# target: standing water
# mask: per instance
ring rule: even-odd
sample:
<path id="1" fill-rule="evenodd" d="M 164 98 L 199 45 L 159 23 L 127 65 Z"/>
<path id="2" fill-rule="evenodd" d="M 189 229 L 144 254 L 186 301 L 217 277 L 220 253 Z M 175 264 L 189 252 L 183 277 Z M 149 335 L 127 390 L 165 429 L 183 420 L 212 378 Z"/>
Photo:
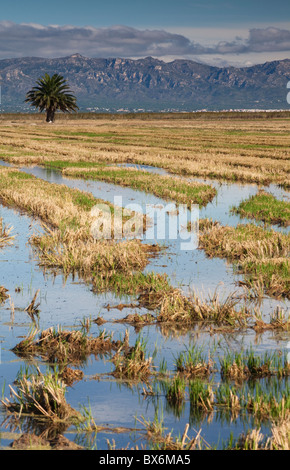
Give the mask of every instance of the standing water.
<path id="1" fill-rule="evenodd" d="M 39 330 L 59 325 L 65 328 L 79 328 L 83 319 L 101 316 L 107 321 L 103 328 L 92 322 L 90 333 L 95 336 L 102 329 L 113 333 L 115 339 L 123 338 L 127 328 L 129 332 L 130 343 L 134 344 L 139 333 L 130 325 L 114 323 L 114 319 L 122 318 L 135 309 L 127 307 L 122 311 L 113 307 L 122 302 L 129 304 L 135 299 L 121 298 L 111 293 L 99 294 L 92 291 L 91 286 L 72 276 L 65 279 L 59 274 L 51 274 L 38 266 L 36 257 L 27 241 L 32 233 L 42 228 L 38 222 L 14 210 L 1 206 L 0 214 L 5 224 L 13 226 L 16 239 L 13 245 L 0 251 L 1 274 L 0 283 L 9 290 L 10 298 L 0 307 L 1 329 L 1 386 L 13 383 L 19 369 L 27 364 L 26 360 L 17 358 L 11 350 L 29 331 L 31 324 L 25 309 L 39 288 Z M 110 376 L 113 366 L 108 357 L 97 359 L 91 356 L 83 366 L 84 379 L 68 389 L 68 402 L 78 410 L 81 405 L 88 406 L 97 425 L 127 428 L 127 432 L 112 435 L 106 431 L 97 433 L 93 445 L 99 449 L 107 448 L 106 439 L 114 438 L 118 447 L 140 444 L 140 433 L 131 431 L 136 427 L 142 429 L 142 425 L 137 420 L 143 416 L 152 422 L 156 415 L 163 418 L 167 430 L 174 429 L 174 436 L 182 432 L 189 421 L 192 434 L 202 426 L 202 436 L 212 446 L 220 446 L 232 434 L 237 436 L 255 426 L 252 417 L 240 415 L 237 419 L 222 417 L 217 413 L 210 415 L 196 412 L 187 400 L 181 410 L 169 405 L 162 390 L 150 398 L 144 395 L 144 384 L 132 384 L 122 381 L 118 382 Z M 158 367 L 162 361 L 166 361 L 168 370 L 174 370 L 177 355 L 193 344 L 212 354 L 217 361 L 228 351 L 239 351 L 253 346 L 257 354 L 268 350 L 282 350 L 289 343 L 289 333 L 283 332 L 278 334 L 270 331 L 258 336 L 252 329 L 228 332 L 220 331 L 210 335 L 208 330 L 197 326 L 186 331 L 162 329 L 157 325 L 143 327 L 141 334 L 147 342 L 148 352 L 154 353 L 154 363 Z M 151 261 L 145 270 L 168 274 L 172 285 L 179 287 L 187 293 L 194 289 L 197 293 L 212 294 L 216 288 L 226 297 L 234 291 L 243 293 L 237 284 L 241 276 L 234 273 L 232 265 L 222 259 L 208 258 L 202 250 L 180 250 L 180 241 L 167 238 L 163 241 L 167 249 Z M 166 206 L 168 202 L 149 194 L 97 181 L 64 178 L 60 172 L 31 166 L 21 170 L 52 183 L 60 184 L 90 192 L 97 198 L 113 203 L 116 195 L 121 196 L 123 207 L 138 204 L 145 214 L 147 206 Z M 209 182 L 217 188 L 217 195 L 213 202 L 200 210 L 199 218 L 211 218 L 223 224 L 234 225 L 248 222 L 229 212 L 232 206 L 236 206 L 243 200 L 256 193 L 257 186 Z M 266 321 L 270 313 L 278 306 L 289 312 L 289 303 L 266 297 L 260 306 Z M 87 442 L 85 436 L 72 429 L 66 429 L 66 436 L 82 445 L 92 447 L 92 441 Z M 12 439 L 4 424 L 2 429 L 1 447 L 7 446 Z M 274 186 L 269 189 L 278 197 L 287 197 L 287 193 Z M 41 360 L 33 358 L 34 363 L 45 370 L 46 366 Z M 269 427 L 262 427 L 262 432 L 269 433 Z M 145 171 L 164 171 L 147 167 Z M 145 239 L 145 243 L 157 241 Z M 2 416 L 4 422 L 6 416 L 3 411 Z"/>

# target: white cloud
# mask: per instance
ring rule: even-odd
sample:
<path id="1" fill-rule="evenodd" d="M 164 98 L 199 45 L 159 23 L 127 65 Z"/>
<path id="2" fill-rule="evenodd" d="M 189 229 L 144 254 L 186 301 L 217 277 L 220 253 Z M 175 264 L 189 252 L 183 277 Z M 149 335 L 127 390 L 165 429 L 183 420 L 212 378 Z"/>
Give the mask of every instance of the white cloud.
<path id="1" fill-rule="evenodd" d="M 241 60 L 245 63 L 249 60 L 248 56 L 252 54 L 279 53 L 283 52 L 290 54 L 290 30 L 275 27 L 253 28 L 248 31 L 232 29 L 221 31 L 198 28 L 194 37 L 194 29 L 182 30 L 184 34 L 180 34 L 177 29 L 169 31 L 159 29 L 151 30 L 147 29 L 141 30 L 127 26 L 117 25 L 105 28 L 95 28 L 91 26 L 79 27 L 71 25 L 54 25 L 44 26 L 39 24 L 29 23 L 18 24 L 8 21 L 0 21 L 0 58 L 23 57 L 28 56 L 51 57 L 59 57 L 77 52 L 87 57 L 129 57 L 134 58 L 152 56 L 169 60 L 171 58 L 204 58 L 208 57 L 209 61 L 218 60 L 226 62 L 239 55 Z M 190 32 L 190 38 L 185 34 Z"/>

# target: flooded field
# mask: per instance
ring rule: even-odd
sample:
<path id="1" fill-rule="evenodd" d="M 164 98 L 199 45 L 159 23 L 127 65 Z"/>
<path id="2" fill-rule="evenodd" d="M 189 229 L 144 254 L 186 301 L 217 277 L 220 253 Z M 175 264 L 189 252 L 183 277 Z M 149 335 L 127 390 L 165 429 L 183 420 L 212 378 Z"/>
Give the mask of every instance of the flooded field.
<path id="1" fill-rule="evenodd" d="M 218 449 L 266 443 L 273 439 L 273 427 L 289 424 L 289 295 L 273 295 L 273 284 L 258 285 L 256 279 L 247 284 L 247 274 L 227 256 L 209 256 L 202 228 L 198 249 L 182 250 L 180 238 L 172 239 L 166 229 L 164 240 L 141 236 L 141 245 L 160 245 L 162 249 L 150 257 L 142 272 L 161 276 L 166 275 L 174 296 L 179 292 L 190 301 L 190 312 L 221 312 L 226 309 L 235 315 L 218 322 L 217 316 L 189 322 L 178 315 L 185 309 L 184 304 L 172 303 L 166 312 L 166 321 L 162 320 L 162 308 L 140 301 L 144 293 L 116 289 L 117 285 L 102 289 L 89 277 L 40 263 L 40 252 L 31 242 L 32 236 L 46 234 L 46 229 L 31 202 L 20 203 L 20 196 L 7 195 L 2 189 L 0 216 L 3 226 L 11 227 L 14 238 L 0 249 L 0 285 L 8 290 L 0 306 L 1 332 L 1 380 L 2 398 L 0 435 L 2 448 L 6 448 L 23 434 L 28 433 L 44 438 L 47 446 L 61 434 L 72 444 L 91 449 L 126 448 L 184 448 L 190 443 L 192 447 Z M 51 159 L 51 154 L 44 158 L 38 143 L 47 133 L 57 131 L 57 123 L 50 132 L 47 127 L 35 128 L 37 136 L 33 147 L 30 135 L 29 148 L 13 148 L 13 137 L 6 135 L 14 131 L 12 124 L 6 127 L 2 125 L 2 168 L 18 171 L 49 184 L 81 191 L 107 203 L 114 204 L 117 195 L 123 207 L 134 209 L 136 203 L 144 215 L 149 208 L 164 208 L 174 200 L 98 179 L 98 170 L 90 177 L 67 175 L 60 169 L 45 166 Z M 263 231 L 280 233 L 279 243 L 288 244 L 290 226 L 268 225 L 252 219 L 242 218 L 231 210 L 262 189 L 288 204 L 290 195 L 282 181 L 258 185 L 253 182 L 225 180 L 186 174 L 178 177 L 193 184 L 208 185 L 216 191 L 215 196 L 199 209 L 199 221 L 217 222 L 221 227 L 256 226 Z M 39 381 L 53 373 L 59 378 L 69 369 L 79 373 L 65 388 L 65 400 L 81 417 L 51 419 L 51 410 L 38 414 L 26 405 L 24 398 L 33 396 L 31 384 L 39 391 Z M 51 341 L 60 341 L 57 332 L 66 332 L 66 342 L 70 341 L 68 332 L 81 332 L 82 344 L 101 338 L 107 342 L 101 349 L 81 351 L 81 359 L 59 350 L 42 350 L 48 330 Z M 167 166 L 132 162 L 122 154 L 119 162 L 117 152 L 113 163 L 129 171 L 132 166 L 139 172 L 173 177 Z M 100 152 L 101 142 L 78 143 L 79 149 L 89 147 Z M 75 150 L 67 148 L 63 162 L 76 161 Z M 259 430 L 264 439 L 248 437 L 253 430 Z M 75 137 L 66 128 L 68 147 Z M 167 213 L 164 222 L 166 228 L 174 214 Z M 286 132 L 288 124 L 285 120 L 277 132 Z M 89 131 L 84 124 L 79 124 L 82 135 Z M 157 315 L 154 321 L 144 320 L 145 315 Z M 71 349 L 76 353 L 77 343 L 74 337 Z M 52 154 L 59 143 L 51 142 Z M 290 280 L 281 275 L 286 288 Z M 189 133 L 190 122 L 182 130 Z M 277 257 L 277 263 L 285 255 L 281 252 Z M 164 300 L 159 292 L 158 301 Z M 188 434 L 181 439 L 186 428 Z M 102 165 L 107 160 L 102 156 Z"/>

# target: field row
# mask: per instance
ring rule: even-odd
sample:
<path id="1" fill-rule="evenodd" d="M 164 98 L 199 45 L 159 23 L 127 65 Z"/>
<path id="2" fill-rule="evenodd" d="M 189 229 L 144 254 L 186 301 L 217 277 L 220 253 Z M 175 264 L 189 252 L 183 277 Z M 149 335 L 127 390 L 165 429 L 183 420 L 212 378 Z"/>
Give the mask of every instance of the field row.
<path id="1" fill-rule="evenodd" d="M 290 145 L 289 134 L 289 121 L 285 119 L 277 119 L 272 121 L 220 120 L 209 120 L 183 121 L 173 119 L 147 122 L 135 120 L 109 121 L 80 120 L 62 121 L 48 128 L 38 121 L 24 125 L 21 121 L 7 122 L 0 127 L 0 154 L 3 159 L 18 164 L 37 164 L 52 160 L 62 160 L 113 163 L 137 163 L 165 168 L 171 173 L 185 175 L 262 184 L 276 183 L 289 188 L 289 149 Z"/>

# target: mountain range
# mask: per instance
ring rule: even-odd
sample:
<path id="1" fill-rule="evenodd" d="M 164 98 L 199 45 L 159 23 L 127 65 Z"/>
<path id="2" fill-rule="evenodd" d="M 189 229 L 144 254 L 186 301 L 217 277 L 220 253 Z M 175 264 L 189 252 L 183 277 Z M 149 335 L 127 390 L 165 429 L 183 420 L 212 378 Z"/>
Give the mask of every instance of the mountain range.
<path id="1" fill-rule="evenodd" d="M 26 93 L 35 85 L 36 79 L 47 73 L 51 74 L 58 73 L 65 77 L 76 97 L 80 110 L 117 112 L 116 111 L 191 111 L 204 109 L 209 110 L 238 109 L 290 109 L 287 99 L 287 84 L 290 80 L 290 59 L 281 60 L 240 68 L 230 66 L 221 68 L 183 59 L 166 62 L 150 57 L 135 60 L 118 58 L 86 58 L 77 53 L 67 57 L 51 59 L 30 57 L 0 60 L 1 111 L 27 111 L 31 109 L 24 101 Z"/>

